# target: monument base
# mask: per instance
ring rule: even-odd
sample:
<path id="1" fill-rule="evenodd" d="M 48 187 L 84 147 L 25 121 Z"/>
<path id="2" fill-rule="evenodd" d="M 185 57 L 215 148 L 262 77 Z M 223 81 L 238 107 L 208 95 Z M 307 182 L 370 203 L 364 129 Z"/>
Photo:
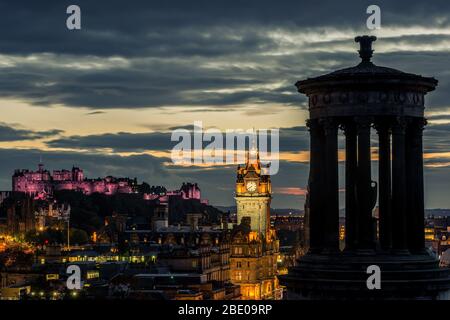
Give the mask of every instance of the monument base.
<path id="1" fill-rule="evenodd" d="M 428 251 L 418 254 L 399 254 L 374 252 L 341 252 L 333 254 L 326 254 L 308 253 L 299 260 L 297 266 L 290 269 L 289 274 L 280 276 L 280 283 L 287 287 L 287 299 L 298 300 L 410 300 L 418 299 L 433 300 L 450 300 L 450 269 L 439 267 L 439 261 Z M 377 265 L 381 271 L 381 288 L 370 290 L 367 285 L 367 279 L 372 275 L 367 273 L 367 268 L 372 265 Z"/>

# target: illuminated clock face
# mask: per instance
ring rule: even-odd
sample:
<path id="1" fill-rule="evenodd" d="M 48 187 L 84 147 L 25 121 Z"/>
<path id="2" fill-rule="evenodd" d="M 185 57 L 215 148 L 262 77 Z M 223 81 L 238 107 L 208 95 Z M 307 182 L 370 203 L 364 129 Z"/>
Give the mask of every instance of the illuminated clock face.
<path id="1" fill-rule="evenodd" d="M 251 182 L 247 182 L 246 187 L 249 192 L 255 192 L 257 188 L 257 185 L 255 181 L 249 181 Z"/>

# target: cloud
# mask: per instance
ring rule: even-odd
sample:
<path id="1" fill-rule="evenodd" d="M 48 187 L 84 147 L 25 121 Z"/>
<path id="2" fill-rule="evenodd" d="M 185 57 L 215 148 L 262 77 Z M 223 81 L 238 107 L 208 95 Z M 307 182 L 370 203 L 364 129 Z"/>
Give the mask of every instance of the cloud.
<path id="1" fill-rule="evenodd" d="M 46 141 L 46 145 L 51 148 L 87 149 L 93 151 L 97 149 L 109 149 L 115 152 L 141 152 L 150 150 L 157 151 L 170 151 L 179 141 L 171 141 L 172 130 L 177 130 L 181 129 L 190 131 L 191 137 L 191 145 L 194 149 L 194 138 L 193 125 L 184 125 L 186 126 L 173 127 L 169 128 L 170 131 L 159 131 L 144 133 L 137 133 L 123 132 L 112 134 L 101 134 L 81 136 L 75 136 L 63 137 Z M 279 152 L 294 152 L 307 151 L 309 148 L 309 135 L 305 127 L 300 127 L 284 128 L 280 128 L 279 145 Z M 266 140 L 270 152 L 272 143 L 271 131 L 267 131 L 268 135 L 261 135 L 260 138 Z M 227 144 L 226 140 L 227 138 L 226 133 L 222 132 L 223 141 L 222 142 L 224 149 Z M 238 133 L 237 131 L 236 136 L 248 137 L 246 133 Z M 206 147 L 211 142 L 207 141 L 203 141 L 203 147 Z M 249 141 L 247 137 L 246 143 L 248 148 Z M 209 128 L 203 128 L 204 131 Z"/>
<path id="2" fill-rule="evenodd" d="M 253 34 L 265 27 L 272 30 L 283 28 L 295 30 L 323 27 L 336 30 L 344 28 L 365 29 L 366 7 L 372 3 L 368 1 L 352 0 L 341 3 L 331 0 L 322 0 L 319 7 L 315 1 L 305 0 L 286 0 L 275 3 L 270 0 L 229 1 L 229 0 L 187 2 L 182 0 L 170 1 L 154 1 L 136 0 L 129 6 L 118 0 L 100 1 L 78 0 L 77 4 L 81 7 L 82 17 L 82 30 L 70 33 L 65 27 L 66 7 L 72 3 L 67 0 L 55 2 L 46 0 L 35 4 L 25 0 L 17 1 L 2 1 L 2 11 L 7 13 L 0 22 L 0 28 L 10 31 L 3 35 L 2 47 L 5 52 L 24 54 L 39 52 L 73 53 L 81 55 L 107 56 L 114 55 L 128 56 L 169 55 L 205 55 L 241 52 L 245 50 L 265 49 L 266 40 L 262 42 Z M 383 27 L 418 25 L 418 21 L 425 21 L 428 27 L 448 27 L 450 22 L 446 14 L 450 8 L 450 4 L 445 0 L 436 0 L 431 3 L 425 3 L 421 1 L 394 1 L 383 0 L 376 3 L 382 8 Z M 19 25 L 17 21 L 28 21 Z M 242 31 L 236 35 L 236 30 Z"/>
<path id="3" fill-rule="evenodd" d="M 23 129 L 18 125 L 7 124 L 5 123 L 0 123 L 0 141 L 2 142 L 15 141 L 34 140 L 53 137 L 57 136 L 63 133 L 65 131 L 56 129 L 44 131 L 35 131 L 31 130 Z"/>
<path id="4" fill-rule="evenodd" d="M 92 150 L 108 148 L 113 150 L 113 152 L 141 152 L 147 150 L 167 150 L 171 148 L 170 133 L 161 132 L 147 133 L 123 133 L 109 134 L 105 134 L 82 136 L 72 136 L 51 140 L 46 142 L 47 145 L 52 148 L 85 149 Z"/>
<path id="5" fill-rule="evenodd" d="M 1 36 L 2 46 L 0 50 L 0 97 L 19 98 L 40 106 L 62 105 L 95 109 L 164 107 L 171 106 L 203 106 L 205 110 L 224 109 L 250 103 L 305 106 L 305 97 L 298 95 L 293 85 L 299 79 L 358 63 L 353 36 L 364 30 L 368 2 L 353 0 L 342 4 L 332 0 L 322 1 L 320 7 L 313 1 L 248 1 L 244 3 L 235 1 L 200 1 L 188 4 L 184 1 L 135 1 L 127 7 L 120 1 L 82 1 L 77 2 L 82 12 L 82 29 L 75 32 L 65 29 L 65 10 L 70 1 L 39 1 L 38 5 L 26 1 L 2 2 L 2 11 L 7 13 L 0 22 L 0 28 L 9 31 Z M 391 66 L 414 72 L 426 71 L 438 77 L 440 84 L 439 90 L 430 97 L 430 104 L 439 108 L 447 105 L 450 82 L 449 75 L 442 66 L 448 64 L 449 20 L 443 12 L 450 7 L 448 1 L 439 0 L 426 5 L 419 1 L 381 1 L 384 37 L 376 45 L 376 60 Z M 29 22 L 17 25 L 17 20 Z"/>
<path id="6" fill-rule="evenodd" d="M 445 124 L 431 124 L 425 127 L 424 133 L 423 144 L 425 153 L 437 153 L 450 152 L 450 122 Z M 430 161 L 437 161 L 437 159 L 430 159 Z M 446 162 L 450 160 L 449 158 L 446 158 Z"/>
<path id="7" fill-rule="evenodd" d="M 86 115 L 92 115 L 105 114 L 105 112 L 103 111 L 94 111 L 86 113 Z"/>
<path id="8" fill-rule="evenodd" d="M 285 187 L 283 188 L 275 188 L 274 191 L 275 194 L 282 194 L 298 196 L 306 196 L 307 192 L 308 191 L 304 188 L 296 187 Z"/>

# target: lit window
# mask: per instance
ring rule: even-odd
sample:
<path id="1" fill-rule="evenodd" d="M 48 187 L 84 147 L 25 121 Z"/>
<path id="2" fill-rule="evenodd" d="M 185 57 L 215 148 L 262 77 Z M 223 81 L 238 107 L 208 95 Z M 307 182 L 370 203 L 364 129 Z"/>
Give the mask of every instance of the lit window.
<path id="1" fill-rule="evenodd" d="M 94 279 L 99 278 L 99 272 L 97 271 L 88 271 L 87 274 L 87 279 Z"/>

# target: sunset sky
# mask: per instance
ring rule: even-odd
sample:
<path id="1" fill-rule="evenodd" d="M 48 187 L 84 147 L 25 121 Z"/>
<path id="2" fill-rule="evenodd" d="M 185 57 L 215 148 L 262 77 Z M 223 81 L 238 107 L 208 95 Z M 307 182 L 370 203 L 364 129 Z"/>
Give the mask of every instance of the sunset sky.
<path id="1" fill-rule="evenodd" d="M 170 151 L 176 143 L 170 141 L 171 131 L 177 128 L 192 128 L 194 121 L 202 121 L 205 128 L 232 129 L 280 129 L 280 172 L 273 177 L 273 208 L 302 208 L 308 173 L 308 131 L 304 128 L 307 117 L 306 100 L 293 86 L 296 81 L 360 63 L 353 37 L 363 34 L 376 34 L 374 63 L 439 79 L 438 89 L 426 97 L 428 125 L 424 137 L 425 159 L 425 191 L 427 208 L 450 208 L 450 1 L 376 1 L 381 8 L 382 30 L 371 31 L 366 28 L 366 9 L 371 1 L 268 1 L 197 1 L 193 0 L 173 1 L 18 1 L 0 1 L 0 160 L 0 190 L 11 189 L 11 176 L 15 168 L 35 168 L 41 156 L 48 169 L 70 168 L 74 165 L 83 168 L 88 177 L 111 175 L 135 177 L 152 185 L 164 185 L 170 189 L 179 187 L 183 181 L 198 182 L 205 198 L 215 205 L 232 205 L 236 166 L 177 166 L 171 163 Z M 80 5 L 82 30 L 70 31 L 66 28 L 66 7 L 71 4 Z M 373 180 L 377 178 L 376 161 L 374 161 Z M 341 161 L 340 176 L 344 173 Z"/>

